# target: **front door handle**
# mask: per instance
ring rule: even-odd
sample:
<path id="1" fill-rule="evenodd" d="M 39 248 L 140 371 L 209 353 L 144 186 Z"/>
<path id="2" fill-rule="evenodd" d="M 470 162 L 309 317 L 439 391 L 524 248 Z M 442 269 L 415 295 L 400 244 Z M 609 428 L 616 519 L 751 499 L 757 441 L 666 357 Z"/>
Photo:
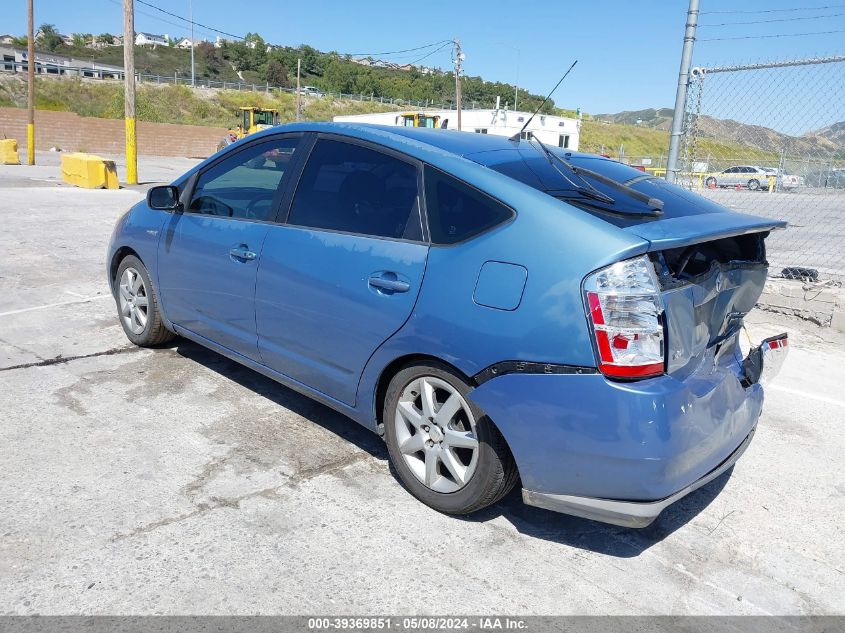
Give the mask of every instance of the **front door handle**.
<path id="1" fill-rule="evenodd" d="M 371 275 L 368 280 L 369 286 L 379 292 L 384 294 L 403 293 L 409 291 L 410 287 L 410 283 L 401 279 L 393 272 L 382 272 Z"/>
<path id="2" fill-rule="evenodd" d="M 229 254 L 232 259 L 239 261 L 246 261 L 255 260 L 257 256 L 256 252 L 251 251 L 247 245 L 243 244 L 230 249 Z"/>

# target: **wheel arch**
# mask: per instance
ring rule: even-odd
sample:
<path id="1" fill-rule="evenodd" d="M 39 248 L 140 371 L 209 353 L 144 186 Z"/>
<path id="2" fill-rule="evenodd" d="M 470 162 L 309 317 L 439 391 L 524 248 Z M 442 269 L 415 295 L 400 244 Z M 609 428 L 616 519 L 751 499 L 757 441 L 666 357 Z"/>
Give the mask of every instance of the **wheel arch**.
<path id="1" fill-rule="evenodd" d="M 121 262 L 128 256 L 134 256 L 144 263 L 143 260 L 135 249 L 125 245 L 118 248 L 112 256 L 109 266 L 109 281 L 112 292 L 114 292 L 116 274 Z"/>
<path id="2" fill-rule="evenodd" d="M 383 415 L 384 403 L 388 387 L 394 376 L 405 367 L 428 362 L 434 362 L 449 368 L 474 387 L 476 383 L 474 379 L 449 362 L 433 355 L 421 353 L 404 354 L 394 359 L 383 368 L 377 380 L 373 403 L 376 423 L 376 431 L 381 437 L 383 433 Z"/>

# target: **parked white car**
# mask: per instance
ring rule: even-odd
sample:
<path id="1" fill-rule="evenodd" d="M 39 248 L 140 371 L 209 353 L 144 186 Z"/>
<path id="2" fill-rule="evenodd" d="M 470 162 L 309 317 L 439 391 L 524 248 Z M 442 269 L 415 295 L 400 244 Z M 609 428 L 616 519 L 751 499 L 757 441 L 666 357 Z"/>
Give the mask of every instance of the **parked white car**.
<path id="1" fill-rule="evenodd" d="M 706 187 L 734 187 L 738 186 L 752 190 L 769 190 L 772 182 L 771 176 L 775 178 L 774 182 L 777 190 L 791 190 L 803 185 L 803 179 L 795 175 L 779 173 L 779 169 L 756 166 L 742 165 L 728 168 L 718 174 L 705 178 Z"/>

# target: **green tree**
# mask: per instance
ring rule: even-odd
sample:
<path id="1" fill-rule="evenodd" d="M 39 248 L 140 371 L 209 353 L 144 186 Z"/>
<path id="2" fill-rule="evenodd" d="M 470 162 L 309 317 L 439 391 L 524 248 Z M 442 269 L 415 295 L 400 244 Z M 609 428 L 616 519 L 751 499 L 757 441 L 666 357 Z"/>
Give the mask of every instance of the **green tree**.
<path id="1" fill-rule="evenodd" d="M 54 25 L 45 23 L 40 26 L 36 40 L 39 45 L 49 51 L 55 51 L 62 46 L 64 43 Z"/>
<path id="2" fill-rule="evenodd" d="M 277 59 L 273 58 L 267 62 L 266 81 L 273 86 L 283 87 L 287 87 L 290 85 L 287 68 Z"/>
<path id="3" fill-rule="evenodd" d="M 109 33 L 103 33 L 96 37 L 98 43 L 102 43 L 108 45 L 114 45 L 114 36 Z"/>

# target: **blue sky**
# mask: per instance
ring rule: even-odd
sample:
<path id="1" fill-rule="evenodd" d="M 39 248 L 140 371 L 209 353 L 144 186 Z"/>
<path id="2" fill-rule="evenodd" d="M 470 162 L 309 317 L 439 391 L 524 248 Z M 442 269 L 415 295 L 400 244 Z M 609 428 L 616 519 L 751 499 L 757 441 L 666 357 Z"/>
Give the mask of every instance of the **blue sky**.
<path id="1" fill-rule="evenodd" d="M 270 42 L 287 45 L 309 44 L 319 49 L 353 53 L 370 53 L 401 50 L 459 36 L 466 54 L 466 73 L 514 83 L 519 70 L 519 84 L 536 93 L 546 93 L 575 58 L 580 61 L 554 98 L 558 105 L 596 113 L 656 107 L 672 107 L 687 7 L 687 0 L 598 0 L 575 2 L 563 0 L 453 1 L 312 0 L 308 2 L 193 0 L 194 21 L 236 34 L 257 31 Z M 845 40 L 845 0 L 701 0 L 701 9 L 700 28 L 695 58 L 698 64 L 731 63 L 842 53 Z M 54 23 L 61 32 L 122 32 L 122 0 L 87 0 L 83 3 L 70 0 L 35 0 L 36 23 Z M 136 2 L 136 29 L 179 36 L 188 33 L 187 25 Z M 24 33 L 26 26 L 26 0 L 3 0 L 0 32 Z M 188 0 L 146 0 L 177 15 L 188 16 Z M 448 46 L 423 61 L 443 68 L 451 64 Z M 841 33 L 760 39 L 755 36 L 836 31 Z M 427 52 L 382 57 L 410 63 Z M 797 7 L 830 7 L 825 9 L 773 12 Z M 709 41 L 705 39 L 749 36 L 755 39 Z M 780 20 L 743 26 L 737 22 Z M 197 29 L 197 35 L 210 38 L 215 34 Z M 746 14 L 716 12 L 743 10 Z"/>

